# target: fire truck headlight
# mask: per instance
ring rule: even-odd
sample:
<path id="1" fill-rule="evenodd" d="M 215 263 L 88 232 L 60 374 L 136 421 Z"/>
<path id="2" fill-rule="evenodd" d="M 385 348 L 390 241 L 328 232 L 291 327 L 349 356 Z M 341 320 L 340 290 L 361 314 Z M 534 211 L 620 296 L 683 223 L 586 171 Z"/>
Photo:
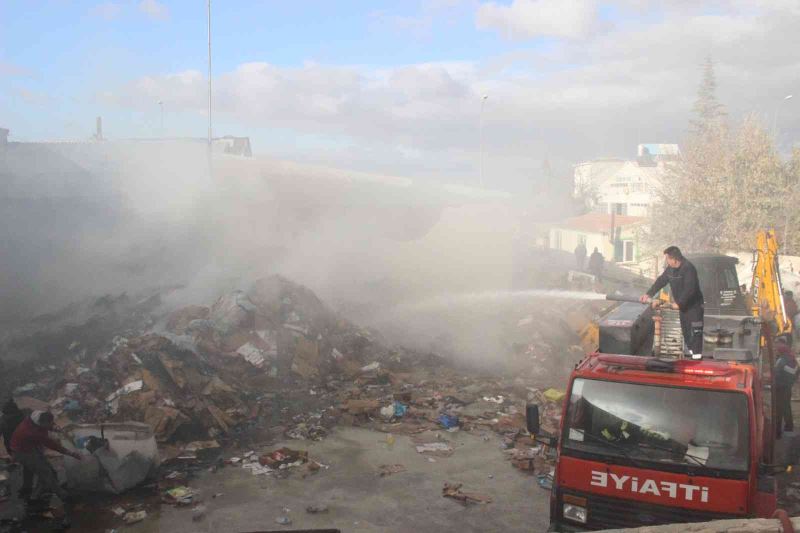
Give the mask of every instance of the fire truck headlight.
<path id="1" fill-rule="evenodd" d="M 587 508 L 572 504 L 566 503 L 563 506 L 563 515 L 565 519 L 571 520 L 579 523 L 586 524 L 588 515 Z"/>

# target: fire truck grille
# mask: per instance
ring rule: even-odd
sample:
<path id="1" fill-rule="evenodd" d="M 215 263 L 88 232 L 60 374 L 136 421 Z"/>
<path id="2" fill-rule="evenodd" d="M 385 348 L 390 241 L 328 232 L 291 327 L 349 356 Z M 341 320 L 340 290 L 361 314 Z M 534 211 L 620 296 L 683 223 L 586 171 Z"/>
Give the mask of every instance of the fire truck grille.
<path id="1" fill-rule="evenodd" d="M 742 517 L 729 514 L 706 512 L 682 508 L 657 505 L 646 503 L 606 497 L 593 494 L 589 495 L 571 491 L 565 491 L 579 496 L 588 497 L 588 522 L 585 526 L 591 530 L 615 529 L 620 528 L 638 527 L 661 524 L 699 522 Z"/>

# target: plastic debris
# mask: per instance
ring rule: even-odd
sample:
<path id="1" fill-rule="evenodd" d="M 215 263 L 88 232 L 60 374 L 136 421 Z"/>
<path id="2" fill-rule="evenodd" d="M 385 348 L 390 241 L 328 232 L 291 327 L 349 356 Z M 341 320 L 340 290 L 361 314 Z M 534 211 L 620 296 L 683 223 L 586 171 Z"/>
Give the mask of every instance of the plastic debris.
<path id="1" fill-rule="evenodd" d="M 543 395 L 548 401 L 555 402 L 560 402 L 566 396 L 566 392 L 551 388 L 544 391 Z"/>
<path id="2" fill-rule="evenodd" d="M 126 513 L 123 519 L 126 524 L 133 524 L 142 521 L 147 518 L 147 512 L 143 510 L 139 511 Z"/>
<path id="3" fill-rule="evenodd" d="M 550 473 L 537 476 L 537 481 L 540 487 L 544 489 L 548 490 L 552 489 L 553 485 L 553 475 Z"/>
<path id="4" fill-rule="evenodd" d="M 459 426 L 459 419 L 457 416 L 446 414 L 441 414 L 437 419 L 439 424 L 446 429 L 455 428 Z"/>
<path id="5" fill-rule="evenodd" d="M 391 465 L 379 465 L 379 476 L 383 477 L 398 473 L 405 472 L 407 468 L 401 464 L 395 464 Z"/>
<path id="6" fill-rule="evenodd" d="M 475 493 L 466 493 L 461 491 L 462 484 L 452 484 L 445 482 L 442 491 L 443 496 L 449 498 L 462 502 L 464 504 L 469 504 L 473 503 L 478 504 L 487 504 L 493 501 L 491 497 L 486 495 Z"/>
<path id="7" fill-rule="evenodd" d="M 275 519 L 275 522 L 281 525 L 291 525 L 292 521 L 289 517 L 285 516 L 280 516 Z"/>
<path id="8" fill-rule="evenodd" d="M 408 406 L 398 401 L 395 401 L 393 406 L 394 408 L 394 416 L 398 418 L 405 416 L 408 411 Z"/>
<path id="9" fill-rule="evenodd" d="M 313 504 L 315 505 L 310 505 L 306 507 L 306 512 L 312 514 L 316 514 L 327 513 L 329 509 L 327 505 L 321 504 Z"/>
<path id="10" fill-rule="evenodd" d="M 453 448 L 449 444 L 442 442 L 432 442 L 421 444 L 416 446 L 416 452 L 423 454 L 428 453 L 442 455 L 451 455 L 453 452 Z"/>
<path id="11" fill-rule="evenodd" d="M 164 502 L 177 505 L 186 505 L 191 504 L 194 497 L 194 492 L 188 486 L 178 486 L 164 492 Z"/>

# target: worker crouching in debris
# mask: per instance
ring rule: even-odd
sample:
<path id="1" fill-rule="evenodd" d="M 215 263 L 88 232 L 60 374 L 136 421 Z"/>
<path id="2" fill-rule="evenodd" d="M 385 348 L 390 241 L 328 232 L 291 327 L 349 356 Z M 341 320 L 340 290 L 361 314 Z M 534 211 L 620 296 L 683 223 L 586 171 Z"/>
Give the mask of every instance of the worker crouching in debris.
<path id="1" fill-rule="evenodd" d="M 647 303 L 664 287 L 669 284 L 674 302 L 671 307 L 680 311 L 680 322 L 685 344 L 693 359 L 701 359 L 703 342 L 704 300 L 700 287 L 696 269 L 693 264 L 684 257 L 678 247 L 670 246 L 663 251 L 667 266 L 664 271 L 656 280 L 645 295 L 641 295 L 640 302 Z"/>
<path id="2" fill-rule="evenodd" d="M 37 481 L 37 496 L 47 493 L 56 494 L 63 503 L 68 503 L 68 493 L 59 485 L 56 473 L 44 455 L 44 447 L 80 460 L 81 456 L 64 448 L 61 444 L 49 436 L 49 432 L 54 426 L 54 419 L 52 413 L 41 411 L 34 411 L 31 415 L 23 420 L 13 433 L 11 440 L 11 451 L 15 460 L 23 465 L 23 484 L 20 494 L 31 494 L 34 477 Z"/>
<path id="3" fill-rule="evenodd" d="M 798 376 L 798 364 L 794 354 L 790 346 L 784 342 L 779 342 L 775 344 L 778 357 L 775 367 L 775 375 L 774 379 L 776 408 L 776 438 L 780 438 L 784 430 L 789 432 L 793 432 L 793 417 L 791 407 L 791 398 L 792 388 Z"/>

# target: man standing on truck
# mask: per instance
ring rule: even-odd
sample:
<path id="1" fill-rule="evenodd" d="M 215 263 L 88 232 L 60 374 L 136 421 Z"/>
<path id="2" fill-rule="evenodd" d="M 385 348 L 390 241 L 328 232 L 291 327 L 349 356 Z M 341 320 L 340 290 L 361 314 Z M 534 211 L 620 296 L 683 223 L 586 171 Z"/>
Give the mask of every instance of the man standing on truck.
<path id="1" fill-rule="evenodd" d="M 647 303 L 664 287 L 669 284 L 674 302 L 671 308 L 679 310 L 680 322 L 685 344 L 693 359 L 702 359 L 704 306 L 704 298 L 700 288 L 697 272 L 693 264 L 684 257 L 677 246 L 670 246 L 663 251 L 667 266 L 662 274 L 656 280 L 647 292 L 639 298 L 642 303 Z"/>

